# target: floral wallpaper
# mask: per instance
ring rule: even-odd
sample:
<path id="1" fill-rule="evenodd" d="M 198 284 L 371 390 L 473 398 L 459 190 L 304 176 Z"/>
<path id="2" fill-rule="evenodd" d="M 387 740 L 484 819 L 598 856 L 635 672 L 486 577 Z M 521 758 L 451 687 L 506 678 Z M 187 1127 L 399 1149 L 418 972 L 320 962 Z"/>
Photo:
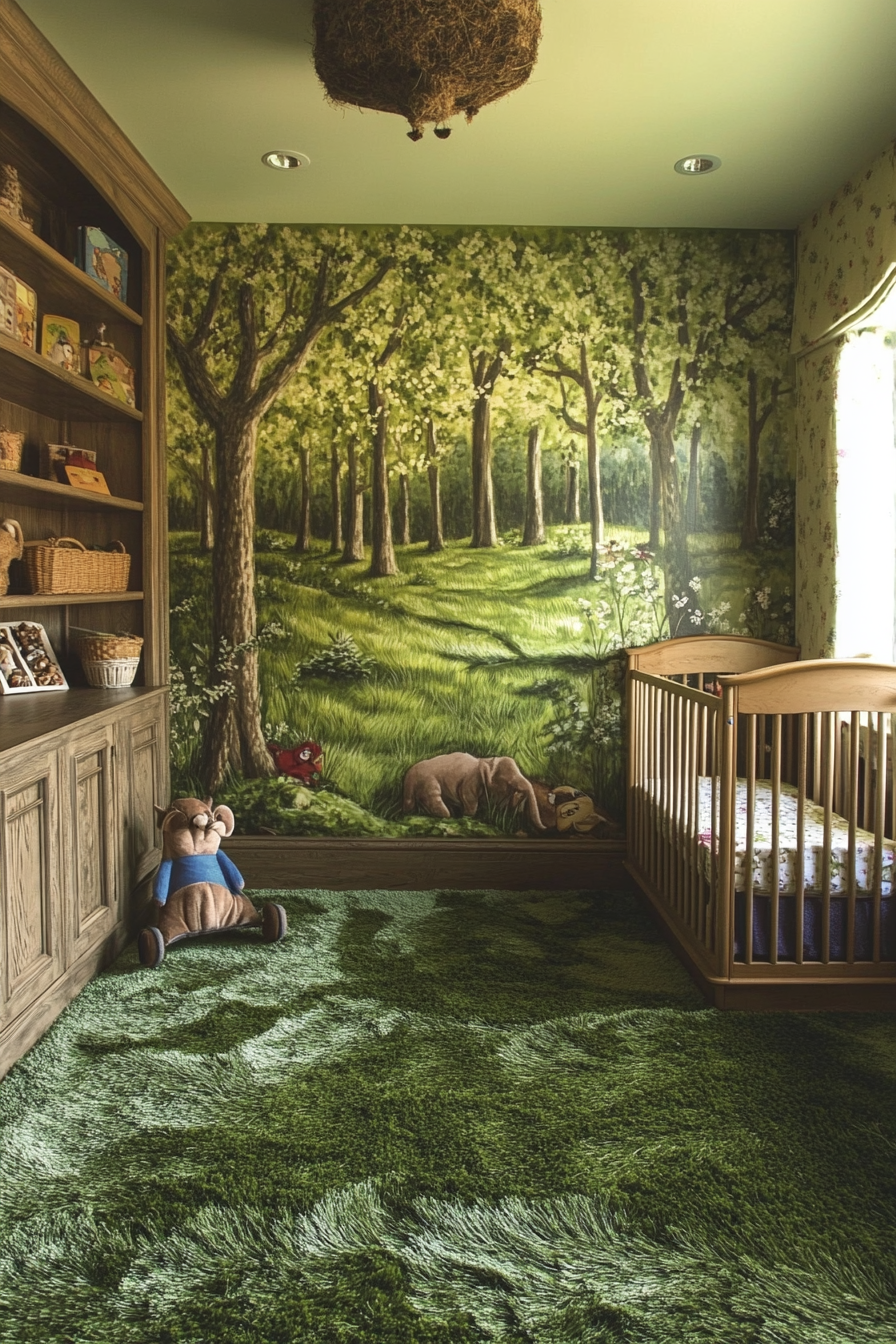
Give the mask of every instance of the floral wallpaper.
<path id="1" fill-rule="evenodd" d="M 862 172 L 848 180 L 827 205 L 820 208 L 799 228 L 797 252 L 797 275 L 792 350 L 799 353 L 854 316 L 883 288 L 896 270 L 896 144 L 895 140 Z"/>
<path id="2" fill-rule="evenodd" d="M 835 439 L 836 377 L 838 355 L 846 337 L 840 337 L 798 359 L 797 381 L 796 554 L 796 630 L 802 658 L 832 657 L 834 649 L 836 597 L 836 505 L 837 455 Z"/>

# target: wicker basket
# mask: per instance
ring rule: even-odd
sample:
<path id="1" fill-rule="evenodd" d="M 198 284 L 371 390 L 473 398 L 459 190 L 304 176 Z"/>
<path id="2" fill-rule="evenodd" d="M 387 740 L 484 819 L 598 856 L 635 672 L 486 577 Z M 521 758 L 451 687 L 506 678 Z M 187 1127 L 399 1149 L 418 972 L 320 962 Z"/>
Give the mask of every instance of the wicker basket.
<path id="1" fill-rule="evenodd" d="M 21 466 L 25 436 L 24 432 L 10 430 L 0 427 L 0 470 L 19 471 Z"/>
<path id="2" fill-rule="evenodd" d="M 113 634 L 87 630 L 81 631 L 73 627 L 71 632 L 74 637 L 88 684 L 94 687 L 113 688 L 130 686 L 133 682 L 139 662 L 143 641 L 142 637 L 130 634 Z"/>
<path id="3" fill-rule="evenodd" d="M 93 687 L 104 688 L 120 688 L 132 685 L 140 659 L 136 658 L 112 659 L 95 661 L 82 658 L 82 664 L 88 684 Z"/>
<path id="4" fill-rule="evenodd" d="M 87 550 L 79 540 L 70 537 L 51 538 L 46 541 L 25 543 L 25 562 L 32 593 L 39 595 L 119 592 L 127 589 L 131 558 L 120 541 L 113 543 L 119 549 L 111 552 Z"/>

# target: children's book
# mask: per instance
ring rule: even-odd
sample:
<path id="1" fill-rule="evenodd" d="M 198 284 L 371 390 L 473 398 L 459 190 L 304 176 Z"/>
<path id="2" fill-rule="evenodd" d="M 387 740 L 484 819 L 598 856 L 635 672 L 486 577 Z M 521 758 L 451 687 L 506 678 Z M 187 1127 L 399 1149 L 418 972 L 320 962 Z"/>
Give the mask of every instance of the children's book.
<path id="1" fill-rule="evenodd" d="M 88 275 L 123 302 L 127 301 L 128 255 L 126 251 L 99 228 L 92 226 L 84 226 L 78 229 L 78 266 Z"/>

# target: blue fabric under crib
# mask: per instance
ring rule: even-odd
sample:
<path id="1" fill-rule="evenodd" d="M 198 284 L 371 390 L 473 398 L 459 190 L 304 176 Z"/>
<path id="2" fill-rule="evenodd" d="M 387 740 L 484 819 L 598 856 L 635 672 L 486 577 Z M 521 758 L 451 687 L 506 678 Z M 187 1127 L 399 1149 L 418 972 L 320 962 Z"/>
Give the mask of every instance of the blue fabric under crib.
<path id="1" fill-rule="evenodd" d="M 805 895 L 804 903 L 803 960 L 809 962 L 822 960 L 823 905 L 821 896 Z M 797 930 L 797 904 L 795 895 L 780 895 L 779 900 L 777 943 L 778 960 L 792 961 L 796 959 Z M 858 895 L 855 904 L 855 936 L 854 957 L 856 961 L 872 961 L 873 955 L 874 908 L 872 897 Z M 753 960 L 766 961 L 770 959 L 771 943 L 771 897 L 754 893 L 752 926 L 753 940 Z M 846 962 L 847 956 L 848 899 L 842 896 L 832 896 L 830 900 L 830 961 Z M 881 903 L 881 938 L 880 955 L 883 960 L 896 960 L 896 899 L 883 897 Z M 746 946 L 746 894 L 738 891 L 735 895 L 734 954 L 736 961 L 744 961 Z"/>

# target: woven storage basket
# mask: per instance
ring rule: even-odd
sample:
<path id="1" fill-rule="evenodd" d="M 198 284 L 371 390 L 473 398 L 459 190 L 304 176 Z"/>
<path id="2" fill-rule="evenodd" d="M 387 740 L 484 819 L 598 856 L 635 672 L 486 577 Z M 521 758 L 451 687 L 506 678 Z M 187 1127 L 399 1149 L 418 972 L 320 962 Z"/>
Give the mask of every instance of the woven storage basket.
<path id="1" fill-rule="evenodd" d="M 111 552 L 87 550 L 79 540 L 70 537 L 55 538 L 51 537 L 45 542 L 25 542 L 25 563 L 31 590 L 35 595 L 119 592 L 127 589 L 131 558 L 120 541 L 113 543 L 119 549 Z"/>
<path id="2" fill-rule="evenodd" d="M 133 682 L 139 662 L 143 641 L 142 637 L 129 634 L 109 634 L 98 632 L 84 632 L 80 637 L 76 636 L 78 651 L 88 684 L 94 687 L 113 688 L 130 686 Z"/>
<path id="3" fill-rule="evenodd" d="M 82 664 L 88 684 L 93 687 L 106 688 L 126 687 L 133 684 L 140 658 L 133 658 L 102 660 L 94 661 L 82 658 Z"/>

